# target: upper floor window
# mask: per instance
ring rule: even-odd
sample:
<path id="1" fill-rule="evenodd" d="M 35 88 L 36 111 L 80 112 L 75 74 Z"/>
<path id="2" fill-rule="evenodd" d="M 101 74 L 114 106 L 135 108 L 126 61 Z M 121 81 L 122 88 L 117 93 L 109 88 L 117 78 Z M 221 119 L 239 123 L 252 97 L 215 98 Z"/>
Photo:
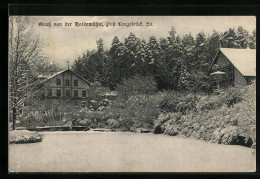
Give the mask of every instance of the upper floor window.
<path id="1" fill-rule="evenodd" d="M 74 86 L 78 86 L 78 80 L 74 80 Z"/>
<path id="2" fill-rule="evenodd" d="M 61 79 L 57 79 L 56 83 L 57 85 L 61 85 Z"/>
<path id="3" fill-rule="evenodd" d="M 68 86 L 70 85 L 69 80 L 70 79 L 66 79 L 65 85 Z"/>

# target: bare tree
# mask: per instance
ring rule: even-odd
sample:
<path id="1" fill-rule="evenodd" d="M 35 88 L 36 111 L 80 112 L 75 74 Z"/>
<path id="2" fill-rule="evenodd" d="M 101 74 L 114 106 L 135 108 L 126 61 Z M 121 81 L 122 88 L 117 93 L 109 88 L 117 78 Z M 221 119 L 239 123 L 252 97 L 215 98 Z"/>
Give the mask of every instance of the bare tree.
<path id="1" fill-rule="evenodd" d="M 31 65 L 33 60 L 39 58 L 41 54 L 42 50 L 42 43 L 39 38 L 40 37 L 35 35 L 32 25 L 30 25 L 30 20 L 28 17 L 16 16 L 9 16 L 9 42 L 8 46 L 9 54 L 9 105 L 12 109 L 13 131 L 16 127 L 16 122 L 17 110 L 20 109 L 26 100 L 27 99 L 35 94 L 38 81 L 37 80 L 35 74 L 33 74 L 32 65 Z"/>

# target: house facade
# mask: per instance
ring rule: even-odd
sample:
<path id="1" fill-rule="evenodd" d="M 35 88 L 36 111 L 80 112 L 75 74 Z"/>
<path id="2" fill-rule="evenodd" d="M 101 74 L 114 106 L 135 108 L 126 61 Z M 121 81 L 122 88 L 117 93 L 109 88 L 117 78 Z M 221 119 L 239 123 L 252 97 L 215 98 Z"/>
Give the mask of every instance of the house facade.
<path id="1" fill-rule="evenodd" d="M 217 53 L 211 65 L 209 70 L 213 80 L 213 86 L 223 87 L 237 84 L 244 85 L 251 83 L 252 79 L 255 79 L 256 75 L 256 50 L 254 49 L 242 49 L 224 48 L 220 48 Z"/>
<path id="2" fill-rule="evenodd" d="M 87 96 L 87 91 L 90 87 L 90 83 L 86 80 L 69 69 L 56 73 L 53 75 L 44 80 L 44 89 L 43 87 L 45 97 L 54 97 L 83 98 Z"/>

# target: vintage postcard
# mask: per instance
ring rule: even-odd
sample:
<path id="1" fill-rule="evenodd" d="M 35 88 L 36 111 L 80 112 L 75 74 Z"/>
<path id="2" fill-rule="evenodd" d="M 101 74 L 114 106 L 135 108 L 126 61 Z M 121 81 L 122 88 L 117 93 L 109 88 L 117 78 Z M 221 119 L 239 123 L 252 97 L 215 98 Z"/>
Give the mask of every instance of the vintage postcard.
<path id="1" fill-rule="evenodd" d="M 256 56 L 256 16 L 251 16 L 9 16 L 8 70 L 9 122 L 9 172 L 255 172 L 256 168 Z"/>

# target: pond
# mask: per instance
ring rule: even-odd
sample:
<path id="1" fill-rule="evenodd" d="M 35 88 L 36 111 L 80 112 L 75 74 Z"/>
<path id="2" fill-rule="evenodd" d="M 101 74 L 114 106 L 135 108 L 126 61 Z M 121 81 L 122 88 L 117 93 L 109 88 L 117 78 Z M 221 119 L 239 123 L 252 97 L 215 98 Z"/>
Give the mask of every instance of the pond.
<path id="1" fill-rule="evenodd" d="M 250 172 L 255 171 L 255 163 L 256 157 L 252 154 L 255 150 L 241 146 L 235 146 L 218 144 L 214 144 L 199 140 L 162 135 L 116 132 L 82 132 L 84 131 L 74 132 L 43 132 L 44 136 L 43 141 L 39 143 L 23 144 L 9 144 L 9 171 L 20 172 L 219 172 Z"/>

